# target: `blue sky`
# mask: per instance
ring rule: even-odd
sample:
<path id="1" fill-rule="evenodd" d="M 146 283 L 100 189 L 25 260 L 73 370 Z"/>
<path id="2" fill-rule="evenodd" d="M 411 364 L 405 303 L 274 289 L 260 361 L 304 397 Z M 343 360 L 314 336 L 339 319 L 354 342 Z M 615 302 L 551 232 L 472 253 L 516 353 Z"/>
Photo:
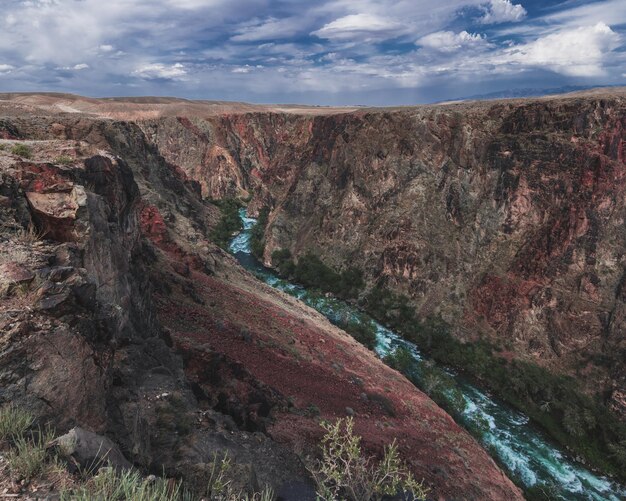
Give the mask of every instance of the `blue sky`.
<path id="1" fill-rule="evenodd" d="M 414 104 L 516 88 L 547 88 L 568 85 L 626 84 L 626 0 L 567 1 L 510 0 L 131 0 L 0 0 L 0 91 L 61 91 L 93 96 L 164 95 L 194 98 L 256 102 L 328 104 Z"/>

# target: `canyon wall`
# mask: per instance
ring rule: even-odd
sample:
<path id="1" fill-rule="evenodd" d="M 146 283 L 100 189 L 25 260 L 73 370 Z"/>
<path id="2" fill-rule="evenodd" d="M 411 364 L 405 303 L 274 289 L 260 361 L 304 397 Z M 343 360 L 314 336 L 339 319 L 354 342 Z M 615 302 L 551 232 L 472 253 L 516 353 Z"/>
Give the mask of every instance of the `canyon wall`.
<path id="1" fill-rule="evenodd" d="M 388 110 L 367 110 L 324 116 L 265 113 L 238 114 L 142 123 L 142 127 L 169 161 L 203 185 L 203 195 L 217 198 L 249 191 L 253 196 L 250 207 L 253 213 L 263 206 L 271 207 L 264 260 L 270 264 L 272 251 L 287 248 L 297 257 L 310 250 L 338 270 L 352 264 L 363 270 L 370 286 L 381 281 L 393 290 L 408 295 L 422 318 L 440 317 L 452 326 L 453 335 L 465 341 L 488 338 L 512 356 L 539 363 L 556 372 L 574 375 L 589 393 L 600 393 L 618 413 L 626 413 L 624 273 L 625 269 L 626 98 L 621 90 L 602 95 L 462 104 Z M 191 137 L 189 152 L 171 147 L 168 137 Z"/>

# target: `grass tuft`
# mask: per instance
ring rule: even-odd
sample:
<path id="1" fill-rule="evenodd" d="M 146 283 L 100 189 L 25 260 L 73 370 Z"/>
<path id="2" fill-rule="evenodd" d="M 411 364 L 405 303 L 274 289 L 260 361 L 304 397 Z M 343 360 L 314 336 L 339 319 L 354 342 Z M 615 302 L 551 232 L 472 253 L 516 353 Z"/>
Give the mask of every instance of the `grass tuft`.
<path id="1" fill-rule="evenodd" d="M 22 479 L 30 480 L 43 472 L 47 465 L 47 444 L 53 439 L 53 433 L 49 430 L 45 431 L 39 430 L 30 437 L 20 436 L 15 436 L 13 440 L 13 447 L 9 452 L 7 456 L 7 461 L 10 470 L 13 475 Z"/>
<path id="2" fill-rule="evenodd" d="M 29 413 L 19 408 L 12 404 L 0 409 L 0 439 L 1 441 L 22 437 L 25 433 L 32 425 L 34 421 L 34 417 Z"/>
<path id="3" fill-rule="evenodd" d="M 170 482 L 162 478 L 144 478 L 136 471 L 127 470 L 118 474 L 112 467 L 100 468 L 99 473 L 77 489 L 61 491 L 60 501 L 80 501 L 105 500 L 120 501 L 124 500 L 133 501 L 187 501 L 192 499 L 188 494 L 183 495 L 180 482 Z"/>

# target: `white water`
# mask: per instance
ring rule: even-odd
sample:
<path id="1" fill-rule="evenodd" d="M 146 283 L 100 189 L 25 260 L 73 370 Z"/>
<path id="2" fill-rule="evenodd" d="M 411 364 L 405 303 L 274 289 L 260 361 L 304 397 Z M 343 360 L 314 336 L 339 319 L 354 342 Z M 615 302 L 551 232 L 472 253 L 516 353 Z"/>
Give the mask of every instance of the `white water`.
<path id="1" fill-rule="evenodd" d="M 457 375 L 453 370 L 443 368 L 457 383 L 462 390 L 465 406 L 459 420 L 505 468 L 510 476 L 528 488 L 538 484 L 552 486 L 551 493 L 561 500 L 602 500 L 615 501 L 626 500 L 626 489 L 607 478 L 594 474 L 581 464 L 572 460 L 530 423 L 528 418 L 508 405 L 498 402 L 486 393 Z M 299 286 L 283 280 L 272 271 L 264 267 L 251 255 L 249 230 L 257 223 L 255 219 L 247 217 L 243 208 L 241 214 L 245 229 L 231 241 L 230 250 L 246 268 L 268 284 L 291 294 L 317 310 L 333 321 L 343 318 L 372 320 L 357 309 L 339 300 L 310 292 Z M 401 346 L 409 350 L 417 367 L 426 360 L 417 347 L 375 321 L 377 332 L 377 354 L 382 357 Z"/>

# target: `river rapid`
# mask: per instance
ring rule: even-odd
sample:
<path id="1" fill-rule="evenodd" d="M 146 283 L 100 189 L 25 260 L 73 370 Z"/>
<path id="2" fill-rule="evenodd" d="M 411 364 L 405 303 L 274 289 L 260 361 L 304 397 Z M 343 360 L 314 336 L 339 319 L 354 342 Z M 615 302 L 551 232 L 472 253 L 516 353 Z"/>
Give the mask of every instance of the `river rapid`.
<path id="1" fill-rule="evenodd" d="M 626 500 L 626 489 L 608 478 L 596 474 L 574 460 L 556 445 L 524 415 L 507 404 L 499 401 L 449 368 L 441 367 L 453 379 L 461 390 L 464 405 L 456 417 L 457 421 L 473 434 L 513 480 L 526 487 L 544 485 L 556 499 L 568 500 L 606 500 L 615 501 Z M 248 217 L 244 208 L 239 212 L 245 229 L 230 242 L 230 250 L 243 266 L 267 284 L 295 296 L 304 303 L 320 312 L 333 322 L 348 318 L 357 321 L 373 322 L 376 327 L 377 339 L 376 353 L 382 358 L 399 347 L 405 348 L 412 356 L 412 380 L 420 387 L 419 372 L 420 364 L 435 364 L 423 355 L 416 346 L 367 316 L 356 308 L 338 299 L 313 292 L 283 279 L 252 256 L 250 248 L 250 230 L 257 221 L 253 218 Z"/>

